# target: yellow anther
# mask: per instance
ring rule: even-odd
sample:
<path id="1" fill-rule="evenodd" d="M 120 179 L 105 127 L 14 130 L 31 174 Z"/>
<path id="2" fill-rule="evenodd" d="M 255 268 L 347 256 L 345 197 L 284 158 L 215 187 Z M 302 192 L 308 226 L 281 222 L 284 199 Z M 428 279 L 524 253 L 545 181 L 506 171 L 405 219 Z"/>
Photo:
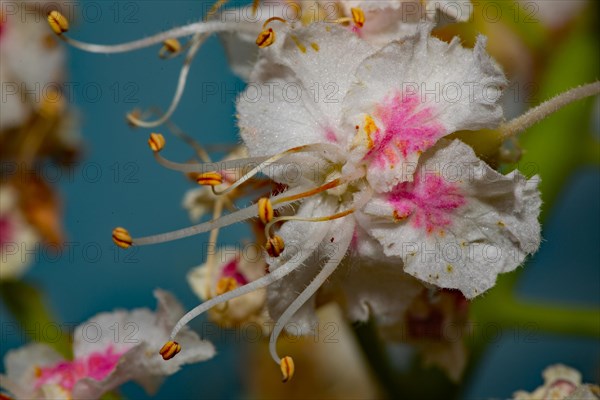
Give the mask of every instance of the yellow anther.
<path id="1" fill-rule="evenodd" d="M 353 18 L 354 23 L 357 27 L 361 28 L 364 26 L 365 20 L 365 16 L 363 10 L 360 8 L 351 8 L 352 20 Z"/>
<path id="2" fill-rule="evenodd" d="M 275 42 L 276 37 L 275 33 L 272 28 L 270 28 L 263 30 L 258 36 L 255 43 L 257 44 L 259 48 L 263 48 L 267 47 L 271 45 Z"/>
<path id="3" fill-rule="evenodd" d="M 160 349 L 159 354 L 162 356 L 164 360 L 168 360 L 172 358 L 181 351 L 181 346 L 176 342 L 173 341 L 169 341 Z"/>
<path id="4" fill-rule="evenodd" d="M 255 16 L 259 7 L 260 3 L 260 0 L 253 0 L 252 9 L 252 16 Z"/>
<path id="5" fill-rule="evenodd" d="M 285 248 L 285 244 L 283 240 L 280 236 L 276 235 L 273 235 L 275 236 L 269 238 L 266 243 L 265 248 L 268 254 L 272 257 L 277 257 L 283 252 Z"/>
<path id="6" fill-rule="evenodd" d="M 180 42 L 176 39 L 170 38 L 172 39 L 168 39 L 163 42 L 163 49 L 171 53 L 177 53 L 181 51 L 181 46 Z"/>
<path id="7" fill-rule="evenodd" d="M 216 286 L 216 295 L 221 295 L 237 288 L 238 284 L 236 280 L 232 277 L 224 277 L 220 279 L 219 279 Z"/>
<path id="8" fill-rule="evenodd" d="M 54 11 L 49 12 L 47 20 L 51 28 L 55 34 L 60 35 L 63 33 L 68 31 L 69 27 L 69 23 L 67 19 L 58 11 L 54 10 Z"/>
<path id="9" fill-rule="evenodd" d="M 118 227 L 113 230 L 112 235 L 113 242 L 118 246 L 125 249 L 130 247 L 132 244 L 132 239 L 129 233 L 126 229 L 121 227 Z"/>
<path id="10" fill-rule="evenodd" d="M 285 357 L 281 359 L 280 364 L 281 371 L 283 376 L 282 382 L 288 382 L 293 377 L 295 369 L 293 359 L 289 356 L 285 356 Z"/>
<path id="11" fill-rule="evenodd" d="M 161 151 L 164 147 L 166 142 L 165 143 L 165 139 L 163 135 L 159 133 L 151 133 L 149 139 L 148 138 L 148 143 L 153 152 L 157 152 Z"/>
<path id="12" fill-rule="evenodd" d="M 274 217 L 274 213 L 270 199 L 264 197 L 259 199 L 258 204 L 258 215 L 262 223 L 265 224 L 269 223 Z"/>
<path id="13" fill-rule="evenodd" d="M 223 183 L 223 178 L 221 174 L 217 172 L 206 172 L 208 173 L 203 173 L 198 175 L 196 178 L 196 182 L 201 185 L 206 186 L 215 186 L 220 184 Z"/>

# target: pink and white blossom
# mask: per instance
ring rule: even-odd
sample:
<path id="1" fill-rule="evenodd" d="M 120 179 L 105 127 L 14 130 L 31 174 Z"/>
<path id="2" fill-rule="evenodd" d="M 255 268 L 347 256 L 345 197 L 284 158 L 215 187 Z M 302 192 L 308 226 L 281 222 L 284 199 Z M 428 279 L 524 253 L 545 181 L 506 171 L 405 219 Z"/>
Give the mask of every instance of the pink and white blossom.
<path id="1" fill-rule="evenodd" d="M 188 328 L 181 333 L 180 341 L 186 345 L 177 360 L 171 363 L 164 362 L 158 352 L 183 310 L 178 301 L 168 292 L 156 289 L 155 296 L 159 302 L 156 313 L 144 308 L 130 311 L 117 310 L 111 313 L 101 313 L 77 327 L 74 332 L 73 360 L 66 360 L 46 344 L 30 344 L 16 350 L 9 351 L 5 357 L 6 375 L 0 375 L 0 385 L 19 399 L 94 399 L 128 381 L 135 381 L 151 394 L 157 390 L 164 377 L 177 372 L 183 365 L 207 360 L 215 354 L 212 344 L 202 340 Z"/>

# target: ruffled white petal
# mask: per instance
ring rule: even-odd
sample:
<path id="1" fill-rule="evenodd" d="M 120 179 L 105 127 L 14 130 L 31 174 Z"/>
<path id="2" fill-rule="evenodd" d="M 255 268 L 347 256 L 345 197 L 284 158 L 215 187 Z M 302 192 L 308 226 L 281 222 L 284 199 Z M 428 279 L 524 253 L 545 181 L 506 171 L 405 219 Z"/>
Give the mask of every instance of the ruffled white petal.
<path id="1" fill-rule="evenodd" d="M 349 31 L 333 24 L 315 23 L 308 27 L 294 30 L 293 34 L 287 35 L 278 46 L 274 45 L 261 51 L 261 58 L 253 73 L 248 88 L 239 98 L 237 106 L 241 135 L 252 156 L 274 154 L 296 146 L 312 143 L 345 143 L 348 138 L 346 134 L 340 131 L 342 101 L 353 78 L 353 72 L 362 60 L 372 53 L 372 48 Z"/>
<path id="2" fill-rule="evenodd" d="M 364 248 L 360 243 L 373 241 L 361 228 L 357 227 L 351 250 L 351 256 L 334 274 L 324 289 L 340 303 L 351 321 L 367 321 L 372 314 L 380 325 L 388 325 L 397 323 L 404 318 L 404 313 L 416 296 L 424 290 L 423 284 L 416 279 L 404 272 L 402 260 L 398 257 L 387 257 L 386 261 L 364 256 Z M 376 245 L 378 258 L 384 258 L 383 251 L 380 244 L 375 242 L 372 246 Z"/>
<path id="3" fill-rule="evenodd" d="M 413 205 L 407 200 L 400 206 L 394 204 L 389 195 L 381 195 L 368 204 L 362 211 L 372 218 L 367 227 L 363 225 L 383 246 L 386 255 L 403 257 L 406 272 L 422 280 L 440 287 L 459 289 L 468 299 L 477 296 L 493 286 L 498 274 L 512 271 L 521 264 L 527 255 L 536 252 L 541 240 L 538 218 L 541 202 L 537 186 L 539 180 L 537 176 L 528 180 L 516 171 L 506 176 L 499 174 L 477 158 L 471 148 L 459 141 L 441 143 L 427 153 L 421 161 L 417 174 L 441 177 L 448 186 L 446 191 L 428 193 L 429 188 L 425 187 L 426 205 L 418 205 L 418 198 Z"/>
<path id="4" fill-rule="evenodd" d="M 7 390 L 18 398 L 28 399 L 37 398 L 42 398 L 43 393 L 35 389 L 36 373 L 36 368 L 53 365 L 63 360 L 63 357 L 50 347 L 44 344 L 35 343 L 30 344 L 18 349 L 9 351 L 5 356 L 4 363 L 6 375 L 0 375 L 0 386 Z"/>
<path id="5" fill-rule="evenodd" d="M 356 72 L 357 81 L 350 89 L 344 101 L 344 132 L 354 132 L 356 126 L 363 127 L 366 117 L 371 116 L 380 132 L 370 136 L 374 142 L 369 146 L 364 140 L 358 144 L 363 147 L 363 155 L 380 157 L 380 162 L 369 162 L 368 179 L 376 191 L 384 191 L 401 181 L 410 180 L 420 154 L 433 145 L 439 138 L 459 130 L 473 130 L 497 126 L 501 122 L 503 114 L 499 99 L 506 80 L 502 71 L 485 51 L 485 37 L 479 37 L 474 49 L 464 49 L 456 38 L 449 44 L 430 36 L 431 24 L 422 24 L 415 35 L 401 42 L 391 43 L 363 62 Z M 362 154 L 355 150 L 354 158 Z M 369 150 L 378 154 L 369 155 Z"/>
<path id="6" fill-rule="evenodd" d="M 95 397 L 129 380 L 134 380 L 141 384 L 147 391 L 152 392 L 156 390 L 161 381 L 160 377 L 173 374 L 186 364 L 203 361 L 214 356 L 215 350 L 211 343 L 200 340 L 197 334 L 186 328 L 181 331 L 177 338 L 178 343 L 182 346 L 181 354 L 166 363 L 158 353 L 164 343 L 168 340 L 171 329 L 183 313 L 183 307 L 170 293 L 157 289 L 154 294 L 158 301 L 158 310 L 154 313 L 146 309 L 140 309 L 99 314 L 77 328 L 74 335 L 74 352 L 76 358 L 84 357 L 95 352 L 102 352 L 111 347 L 118 352 L 124 352 L 115 370 L 101 382 L 88 378 L 79 381 L 74 388 L 73 393 L 75 397 Z"/>

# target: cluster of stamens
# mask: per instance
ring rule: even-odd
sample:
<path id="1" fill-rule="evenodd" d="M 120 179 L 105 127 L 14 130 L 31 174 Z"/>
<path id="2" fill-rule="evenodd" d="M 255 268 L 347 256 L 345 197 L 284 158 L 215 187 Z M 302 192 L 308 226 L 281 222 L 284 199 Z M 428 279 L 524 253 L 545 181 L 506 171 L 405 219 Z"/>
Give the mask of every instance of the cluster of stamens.
<path id="1" fill-rule="evenodd" d="M 275 42 L 276 38 L 276 34 L 273 28 L 268 27 L 271 22 L 276 21 L 286 24 L 288 23 L 285 19 L 278 17 L 271 17 L 265 21 L 262 27 L 262 30 L 259 34 L 256 40 L 256 45 L 260 48 L 270 47 Z M 361 8 L 356 7 L 351 9 L 351 17 L 345 17 L 334 20 L 333 23 L 344 24 L 353 23 L 355 27 L 359 29 L 363 27 L 365 23 L 365 14 Z"/>

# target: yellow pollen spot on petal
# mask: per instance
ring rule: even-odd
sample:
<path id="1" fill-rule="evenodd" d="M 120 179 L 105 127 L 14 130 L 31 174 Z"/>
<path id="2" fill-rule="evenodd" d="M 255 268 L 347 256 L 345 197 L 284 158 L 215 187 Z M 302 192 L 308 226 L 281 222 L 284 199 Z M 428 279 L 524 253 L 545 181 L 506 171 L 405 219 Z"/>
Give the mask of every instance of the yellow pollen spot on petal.
<path id="1" fill-rule="evenodd" d="M 216 286 L 216 295 L 221 295 L 237 288 L 238 286 L 237 281 L 232 277 L 222 277 L 224 278 L 219 279 Z"/>
<path id="2" fill-rule="evenodd" d="M 157 152 L 161 151 L 164 147 L 166 142 L 164 137 L 162 134 L 158 133 L 151 133 L 149 138 L 148 141 L 149 146 L 153 152 Z"/>
<path id="3" fill-rule="evenodd" d="M 66 17 L 65 17 L 59 12 L 55 10 L 49 12 L 47 19 L 48 23 L 55 34 L 60 35 L 68 31 L 69 29 L 69 23 Z"/>
<path id="4" fill-rule="evenodd" d="M 297 36 L 292 35 L 291 38 L 294 42 L 297 47 L 302 53 L 306 53 L 307 49 L 306 48 L 300 41 Z"/>
<path id="5" fill-rule="evenodd" d="M 317 43 L 313 42 L 312 41 L 311 46 L 314 50 L 318 52 L 320 49 L 319 45 Z"/>
<path id="6" fill-rule="evenodd" d="M 276 35 L 272 28 L 269 28 L 264 30 L 257 36 L 256 43 L 259 48 L 263 48 L 267 47 L 271 45 L 275 42 L 276 36 Z"/>
<path id="7" fill-rule="evenodd" d="M 201 185 L 206 186 L 215 186 L 220 184 L 223 183 L 223 178 L 221 174 L 217 172 L 206 172 L 208 173 L 203 173 L 198 175 L 196 178 L 196 182 Z"/>
<path id="8" fill-rule="evenodd" d="M 178 343 L 173 341 L 169 341 L 160 349 L 159 353 L 163 358 L 164 360 L 168 360 L 172 358 L 181 351 L 181 347 Z"/>
<path id="9" fill-rule="evenodd" d="M 446 271 L 449 273 L 453 272 L 454 267 L 450 264 L 449 263 L 446 267 Z"/>
<path id="10" fill-rule="evenodd" d="M 501 227 L 505 227 L 506 226 L 503 221 L 499 221 L 498 220 L 497 225 Z"/>
<path id="11" fill-rule="evenodd" d="M 288 382 L 293 377 L 295 369 L 293 360 L 290 356 L 286 356 L 281 359 L 280 364 L 281 371 L 283 377 L 282 382 Z"/>
<path id="12" fill-rule="evenodd" d="M 374 120 L 370 115 L 366 115 L 368 116 L 365 116 L 364 129 L 367 136 L 368 144 L 368 148 L 371 149 L 374 145 L 373 138 L 372 140 L 372 135 L 378 131 L 379 129 Z"/>
<path id="13" fill-rule="evenodd" d="M 276 235 L 273 235 L 275 236 L 269 238 L 266 243 L 265 245 L 265 249 L 270 256 L 273 257 L 277 257 L 283 252 L 285 248 L 285 244 L 283 240 L 280 236 Z"/>
<path id="14" fill-rule="evenodd" d="M 274 217 L 274 213 L 271 202 L 269 198 L 264 197 L 258 200 L 258 215 L 262 223 L 265 224 L 269 223 Z"/>
<path id="15" fill-rule="evenodd" d="M 361 8 L 355 7 L 357 8 L 351 8 L 352 20 L 353 18 L 354 23 L 357 27 L 361 28 L 364 26 L 365 20 L 365 16 L 363 11 Z"/>
<path id="16" fill-rule="evenodd" d="M 112 238 L 114 243 L 118 246 L 125 249 L 129 248 L 132 244 L 132 239 L 129 233 L 126 229 L 121 227 L 116 227 L 112 232 Z"/>
<path id="17" fill-rule="evenodd" d="M 395 222 L 400 222 L 404 220 L 408 217 L 408 214 L 401 214 L 396 210 L 394 210 L 393 213 L 393 217 Z"/>

